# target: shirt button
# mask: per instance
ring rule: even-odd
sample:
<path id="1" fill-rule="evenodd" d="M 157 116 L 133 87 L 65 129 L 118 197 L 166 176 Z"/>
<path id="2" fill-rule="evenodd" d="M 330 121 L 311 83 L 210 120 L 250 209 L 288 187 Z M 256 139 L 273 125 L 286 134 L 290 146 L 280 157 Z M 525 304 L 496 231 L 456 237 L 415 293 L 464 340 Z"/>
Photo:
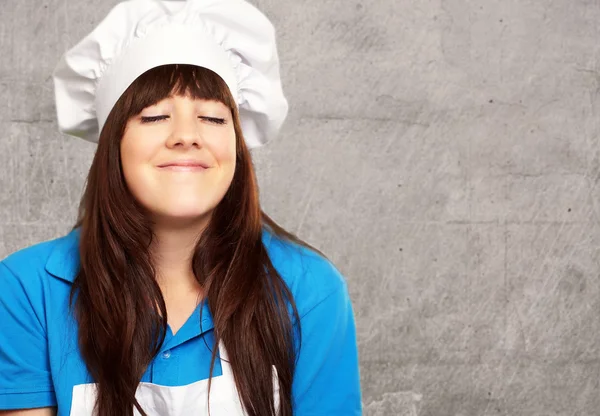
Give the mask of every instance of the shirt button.
<path id="1" fill-rule="evenodd" d="M 170 358 L 171 354 L 170 350 L 165 350 L 167 351 L 163 352 L 162 356 L 165 360 L 166 359 Z"/>

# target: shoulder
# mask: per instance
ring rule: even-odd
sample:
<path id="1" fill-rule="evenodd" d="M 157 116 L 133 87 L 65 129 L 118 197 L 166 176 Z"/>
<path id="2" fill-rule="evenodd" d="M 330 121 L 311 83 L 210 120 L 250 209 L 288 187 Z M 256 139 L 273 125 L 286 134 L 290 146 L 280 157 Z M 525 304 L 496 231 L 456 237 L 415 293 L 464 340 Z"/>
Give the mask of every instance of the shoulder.
<path id="1" fill-rule="evenodd" d="M 265 242 L 272 264 L 289 287 L 294 297 L 300 318 L 317 305 L 333 295 L 347 291 L 347 286 L 345 278 L 336 266 L 328 259 L 308 248 L 278 237 L 271 233 L 267 232 Z"/>
<path id="2" fill-rule="evenodd" d="M 2 264 L 12 270 L 17 271 L 30 270 L 36 266 L 44 267 L 47 260 L 50 254 L 56 246 L 59 241 L 65 236 L 37 243 L 21 249 L 10 254 L 1 261 Z"/>
<path id="3" fill-rule="evenodd" d="M 78 230 L 74 230 L 65 235 L 28 246 L 10 254 L 0 262 L 0 278 L 5 283 L 16 280 L 18 284 L 24 288 L 34 289 L 47 283 L 49 274 L 63 279 L 70 280 L 76 267 L 79 263 L 78 250 Z"/>

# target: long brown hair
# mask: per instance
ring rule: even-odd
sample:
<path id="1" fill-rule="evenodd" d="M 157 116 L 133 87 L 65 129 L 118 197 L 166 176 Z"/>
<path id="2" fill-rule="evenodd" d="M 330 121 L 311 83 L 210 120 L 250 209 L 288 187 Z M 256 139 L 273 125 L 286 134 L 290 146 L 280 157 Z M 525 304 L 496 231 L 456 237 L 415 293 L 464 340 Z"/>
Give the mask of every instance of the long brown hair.
<path id="1" fill-rule="evenodd" d="M 134 198 L 126 186 L 121 166 L 120 143 L 127 121 L 145 108 L 173 94 L 190 94 L 193 98 L 219 100 L 232 109 L 236 139 L 236 168 L 230 188 L 213 212 L 210 222 L 198 240 L 192 259 L 192 267 L 214 319 L 215 346 L 221 339 L 227 351 L 241 400 L 249 416 L 292 415 L 292 384 L 297 354 L 294 337 L 299 335 L 299 317 L 291 292 L 272 264 L 261 238 L 263 226 L 278 237 L 322 253 L 279 226 L 261 210 L 256 177 L 249 151 L 245 144 L 235 103 L 227 86 L 219 76 L 208 69 L 187 65 L 165 65 L 148 71 L 133 82 L 114 106 L 102 130 L 81 201 L 78 218 L 73 228 L 81 227 L 80 247 L 81 267 L 70 293 L 79 330 L 78 341 L 83 360 L 98 386 L 96 410 L 98 416 L 132 416 L 134 407 L 145 416 L 135 397 L 136 389 L 147 367 L 160 350 L 167 328 L 167 312 L 163 296 L 155 278 L 155 270 L 149 250 L 153 237 L 152 224 L 146 211 Z M 279 379 L 279 410 L 273 402 L 272 365 L 276 368 Z M 213 348 L 210 370 L 212 374 L 218 348 Z"/>

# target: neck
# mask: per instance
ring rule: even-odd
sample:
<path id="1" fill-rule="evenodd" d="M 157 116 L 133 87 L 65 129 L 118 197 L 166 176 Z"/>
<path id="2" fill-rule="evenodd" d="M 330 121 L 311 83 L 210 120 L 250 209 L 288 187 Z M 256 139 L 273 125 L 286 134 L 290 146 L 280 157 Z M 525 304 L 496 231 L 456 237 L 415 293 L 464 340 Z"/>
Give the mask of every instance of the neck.
<path id="1" fill-rule="evenodd" d="M 178 227 L 163 225 L 155 225 L 154 230 L 155 237 L 150 249 L 157 275 L 157 280 L 160 287 L 165 291 L 167 288 L 175 290 L 180 289 L 185 290 L 193 287 L 197 287 L 197 282 L 192 269 L 192 258 L 197 241 L 205 227 L 203 226 L 192 226 Z"/>

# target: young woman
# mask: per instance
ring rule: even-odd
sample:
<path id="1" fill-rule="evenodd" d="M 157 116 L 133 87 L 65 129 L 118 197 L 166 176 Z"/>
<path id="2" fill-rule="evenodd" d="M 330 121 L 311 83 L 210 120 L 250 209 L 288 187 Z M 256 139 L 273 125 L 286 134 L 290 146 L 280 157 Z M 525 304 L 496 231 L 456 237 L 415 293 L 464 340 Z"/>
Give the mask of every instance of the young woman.
<path id="1" fill-rule="evenodd" d="M 287 103 L 281 93 L 274 33 L 266 17 L 243 0 L 168 1 L 134 0 L 119 4 L 95 30 L 64 56 L 54 74 L 59 125 L 63 132 L 98 143 L 75 225 L 68 235 L 20 250 L 0 262 L 0 414 L 13 416 L 228 415 L 360 415 L 361 409 L 357 346 L 353 312 L 344 278 L 324 255 L 277 225 L 260 208 L 257 184 L 249 149 L 274 137 L 287 113 Z"/>

